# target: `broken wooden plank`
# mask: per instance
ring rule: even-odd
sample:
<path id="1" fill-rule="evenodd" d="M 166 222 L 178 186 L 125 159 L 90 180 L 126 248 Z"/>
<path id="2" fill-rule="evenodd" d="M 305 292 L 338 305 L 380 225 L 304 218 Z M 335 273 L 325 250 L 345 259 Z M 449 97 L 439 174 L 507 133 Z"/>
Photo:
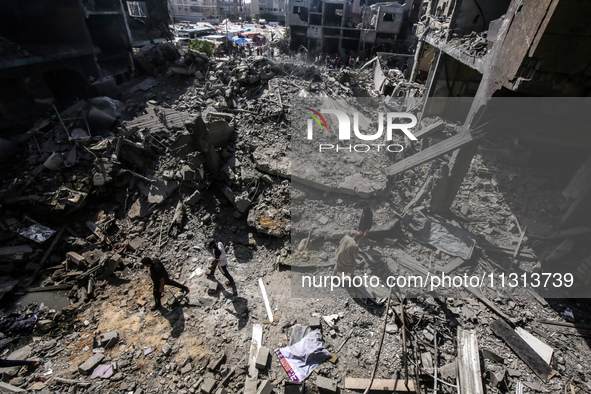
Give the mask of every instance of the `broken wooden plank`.
<path id="1" fill-rule="evenodd" d="M 514 330 L 539 356 L 548 364 L 551 362 L 553 353 L 553 348 L 540 340 L 527 331 L 520 327 L 519 327 Z"/>
<path id="2" fill-rule="evenodd" d="M 459 327 L 457 332 L 458 354 L 458 372 L 459 394 L 483 394 L 484 392 L 482 381 L 482 376 L 480 366 L 478 343 L 475 331 L 471 330 L 464 330 Z"/>
<path id="3" fill-rule="evenodd" d="M 406 388 L 403 380 L 391 379 L 374 379 L 372 384 L 370 390 L 374 391 L 415 392 L 415 385 L 413 381 L 409 380 Z M 370 382 L 370 379 L 360 378 L 355 378 L 345 377 L 345 389 L 354 390 L 365 390 L 368 386 Z"/>
<path id="4" fill-rule="evenodd" d="M 554 372 L 550 366 L 519 336 L 505 321 L 499 319 L 490 324 L 491 330 L 499 337 L 504 340 L 511 349 L 525 362 L 527 366 L 535 372 L 542 380 L 546 381 L 553 376 Z"/>
<path id="5" fill-rule="evenodd" d="M 481 244 L 477 244 L 480 248 L 488 252 L 501 254 L 509 256 L 513 256 L 516 250 L 495 245 Z M 535 255 L 529 252 L 524 251 L 520 251 L 519 255 L 521 259 L 534 260 L 539 259 Z"/>
<path id="6" fill-rule="evenodd" d="M 387 177 L 392 177 L 429 161 L 440 156 L 453 151 L 473 141 L 472 135 L 468 132 L 462 132 L 423 150 L 390 166 L 386 167 L 385 172 Z"/>
<path id="7" fill-rule="evenodd" d="M 483 296 L 479 289 L 468 286 L 463 288 L 472 294 L 476 297 L 476 298 L 499 316 L 509 323 L 512 323 L 511 318 L 502 311 L 490 300 Z"/>
<path id="8" fill-rule="evenodd" d="M 402 265 L 404 267 L 414 272 L 419 273 L 423 275 L 428 275 L 429 271 L 426 267 L 422 266 L 418 261 L 411 256 L 404 252 L 400 250 L 395 250 L 392 255 L 393 259 L 386 258 L 387 263 L 392 271 L 396 273 L 396 264 Z"/>
<path id="9" fill-rule="evenodd" d="M 35 287 L 34 287 L 26 289 L 25 292 L 30 293 L 38 292 L 42 292 L 58 290 L 67 290 L 71 289 L 74 285 L 75 284 L 69 284 L 65 283 L 63 284 L 49 286 Z"/>
<path id="10" fill-rule="evenodd" d="M 547 301 L 534 290 L 532 289 L 527 288 L 526 291 L 543 306 L 547 306 L 549 305 Z"/>
<path id="11" fill-rule="evenodd" d="M 244 394 L 256 394 L 257 389 L 258 377 L 259 370 L 256 367 L 256 357 L 260 348 L 262 343 L 262 339 L 263 327 L 261 324 L 254 324 L 251 345 L 248 357 L 248 372 L 244 388 Z"/>
<path id="12" fill-rule="evenodd" d="M 268 318 L 270 324 L 276 321 L 278 321 L 274 318 L 272 309 L 270 305 L 269 301 L 265 288 L 262 278 L 259 278 L 259 279 L 258 283 L 261 291 L 264 303 Z"/>
<path id="13" fill-rule="evenodd" d="M 579 324 L 567 322 L 557 321 L 542 319 L 537 319 L 536 322 L 546 325 L 549 325 L 563 327 L 572 328 L 580 330 L 591 330 L 591 326 L 589 325 Z"/>
<path id="14" fill-rule="evenodd" d="M 459 257 L 457 257 L 454 259 L 449 263 L 442 267 L 441 272 L 443 272 L 447 274 L 464 264 L 467 260 L 465 260 Z"/>

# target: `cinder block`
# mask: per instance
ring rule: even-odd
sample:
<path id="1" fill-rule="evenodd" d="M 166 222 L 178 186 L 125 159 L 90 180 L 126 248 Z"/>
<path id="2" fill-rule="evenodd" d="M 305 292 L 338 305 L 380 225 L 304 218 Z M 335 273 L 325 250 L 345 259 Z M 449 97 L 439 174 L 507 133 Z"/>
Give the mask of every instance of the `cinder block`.
<path id="1" fill-rule="evenodd" d="M 220 283 L 214 280 L 209 280 L 208 283 L 208 294 L 215 294 L 218 290 L 219 284 Z"/>
<path id="2" fill-rule="evenodd" d="M 111 331 L 100 335 L 98 343 L 100 347 L 102 347 L 106 349 L 108 349 L 114 346 L 118 342 L 119 336 L 118 332 L 116 331 Z"/>
<path id="3" fill-rule="evenodd" d="M 97 353 L 88 359 L 78 367 L 79 372 L 84 375 L 90 375 L 95 368 L 101 363 L 105 356 L 101 353 Z"/>
<path id="4" fill-rule="evenodd" d="M 310 317 L 309 320 L 309 326 L 312 328 L 317 328 L 321 327 L 321 322 L 320 317 Z"/>
<path id="5" fill-rule="evenodd" d="M 331 379 L 326 378 L 321 376 L 317 376 L 316 381 L 316 385 L 317 387 L 321 393 L 336 393 L 337 389 L 337 382 Z"/>
<path id="6" fill-rule="evenodd" d="M 270 354 L 270 350 L 269 348 L 265 346 L 261 346 L 257 354 L 256 359 L 256 368 L 260 370 L 264 370 L 267 366 L 268 360 Z"/>

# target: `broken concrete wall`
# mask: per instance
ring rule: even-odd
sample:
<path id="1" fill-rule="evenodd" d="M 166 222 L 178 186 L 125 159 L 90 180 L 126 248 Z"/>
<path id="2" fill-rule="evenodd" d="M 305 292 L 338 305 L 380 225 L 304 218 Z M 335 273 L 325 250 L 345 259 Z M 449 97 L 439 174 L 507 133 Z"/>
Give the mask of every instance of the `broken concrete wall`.
<path id="1" fill-rule="evenodd" d="M 400 33 L 402 25 L 404 15 L 402 7 L 396 6 L 379 6 L 377 13 L 377 20 L 375 29 L 379 33 L 389 33 L 396 34 Z"/>

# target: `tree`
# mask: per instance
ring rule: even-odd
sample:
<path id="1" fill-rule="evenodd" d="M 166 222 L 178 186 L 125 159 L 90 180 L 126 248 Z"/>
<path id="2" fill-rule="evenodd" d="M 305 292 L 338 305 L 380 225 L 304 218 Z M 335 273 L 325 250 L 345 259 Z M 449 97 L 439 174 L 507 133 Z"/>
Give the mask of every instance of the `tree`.
<path id="1" fill-rule="evenodd" d="M 191 40 L 189 47 L 190 49 L 198 51 L 204 53 L 209 57 L 211 57 L 213 53 L 215 45 L 211 42 L 206 40 L 199 40 L 195 39 L 197 40 Z"/>

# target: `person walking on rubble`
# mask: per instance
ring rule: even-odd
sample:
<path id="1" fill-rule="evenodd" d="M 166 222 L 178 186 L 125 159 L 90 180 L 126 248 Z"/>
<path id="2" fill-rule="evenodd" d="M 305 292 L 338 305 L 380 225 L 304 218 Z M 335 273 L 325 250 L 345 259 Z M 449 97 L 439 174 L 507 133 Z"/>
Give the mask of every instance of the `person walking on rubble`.
<path id="1" fill-rule="evenodd" d="M 220 270 L 224 276 L 228 279 L 225 284 L 230 286 L 234 286 L 235 284 L 234 280 L 228 271 L 227 266 L 228 263 L 225 248 L 223 243 L 212 238 L 209 238 L 206 243 L 206 248 L 210 249 L 215 258 L 211 265 L 209 269 L 208 277 L 214 277 L 215 269 L 219 266 Z"/>
<path id="2" fill-rule="evenodd" d="M 358 209 L 362 209 L 362 213 L 360 219 L 357 229 L 357 231 L 361 233 L 362 237 L 366 237 L 373 224 L 373 213 L 370 207 L 369 202 L 365 201 L 357 202 L 354 207 Z"/>
<path id="3" fill-rule="evenodd" d="M 369 231 L 373 225 L 373 213 L 371 209 L 368 201 L 362 201 L 355 204 L 354 208 L 362 209 L 362 213 L 360 219 L 357 230 L 360 235 L 359 243 L 361 247 L 362 240 L 365 240 L 364 245 L 369 241 L 369 249 L 373 249 L 376 243 L 375 241 L 370 240 L 366 238 Z"/>
<path id="4" fill-rule="evenodd" d="M 173 286 L 179 288 L 183 291 L 183 295 L 187 295 L 190 291 L 188 287 L 173 280 L 171 280 L 161 261 L 156 258 L 144 257 L 141 261 L 142 264 L 150 269 L 150 276 L 153 282 L 153 293 L 155 302 L 151 309 L 155 310 L 162 307 L 161 300 L 165 285 Z"/>
<path id="5" fill-rule="evenodd" d="M 357 266 L 357 260 L 360 259 L 358 253 L 359 251 L 358 242 L 362 235 L 358 232 L 353 237 L 346 235 L 342 238 L 336 253 L 336 264 L 332 276 L 336 276 L 340 273 L 343 273 L 352 278 L 355 273 Z"/>

